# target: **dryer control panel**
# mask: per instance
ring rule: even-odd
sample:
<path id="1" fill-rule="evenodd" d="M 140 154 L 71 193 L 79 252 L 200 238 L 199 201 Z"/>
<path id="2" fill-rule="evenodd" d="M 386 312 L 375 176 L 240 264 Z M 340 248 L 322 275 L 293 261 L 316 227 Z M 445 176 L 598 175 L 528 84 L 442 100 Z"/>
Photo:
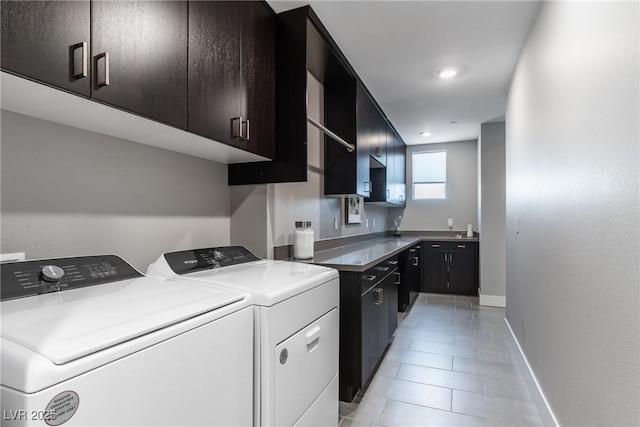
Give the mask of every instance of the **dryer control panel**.
<path id="1" fill-rule="evenodd" d="M 12 299 L 68 290 L 141 277 L 142 275 L 126 262 L 116 255 L 102 255 L 68 258 L 59 258 L 17 262 L 2 264 L 0 268 L 2 284 L 0 291 L 2 301 Z"/>
<path id="2" fill-rule="evenodd" d="M 177 274 L 183 274 L 223 267 L 259 260 L 255 255 L 245 248 L 241 246 L 228 246 L 220 247 L 206 248 L 174 252 L 164 254 L 165 259 L 172 270 Z"/>

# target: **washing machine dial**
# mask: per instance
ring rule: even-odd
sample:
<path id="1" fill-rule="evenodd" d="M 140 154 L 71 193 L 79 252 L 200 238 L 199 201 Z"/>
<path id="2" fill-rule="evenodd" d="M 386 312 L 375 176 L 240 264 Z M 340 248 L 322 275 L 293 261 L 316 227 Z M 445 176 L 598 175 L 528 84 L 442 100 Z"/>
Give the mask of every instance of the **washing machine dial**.
<path id="1" fill-rule="evenodd" d="M 65 274 L 64 270 L 58 266 L 52 265 L 47 265 L 41 269 L 41 275 L 42 279 L 48 282 L 58 282 L 62 279 Z"/>

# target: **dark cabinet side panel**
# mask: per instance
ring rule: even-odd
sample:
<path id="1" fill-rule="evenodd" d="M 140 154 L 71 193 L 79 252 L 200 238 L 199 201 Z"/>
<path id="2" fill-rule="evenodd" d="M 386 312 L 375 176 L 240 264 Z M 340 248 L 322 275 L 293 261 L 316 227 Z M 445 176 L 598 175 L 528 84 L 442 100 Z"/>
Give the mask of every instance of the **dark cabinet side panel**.
<path id="1" fill-rule="evenodd" d="M 88 97 L 90 93 L 90 77 L 74 78 L 74 56 L 79 62 L 81 58 L 81 47 L 74 49 L 74 47 L 83 42 L 87 43 L 87 73 L 89 72 L 90 20 L 90 1 L 2 1 L 0 8 L 1 22 L 1 69 L 36 80 Z"/>
<path id="2" fill-rule="evenodd" d="M 187 129 L 187 44 L 188 24 L 187 1 L 144 1 L 128 2 L 93 1 L 91 11 L 92 33 L 92 53 L 94 72 L 92 76 L 92 98 L 179 128 Z M 100 86 L 104 78 L 105 60 L 95 60 L 104 52 L 109 52 L 109 69 L 110 85 Z"/>

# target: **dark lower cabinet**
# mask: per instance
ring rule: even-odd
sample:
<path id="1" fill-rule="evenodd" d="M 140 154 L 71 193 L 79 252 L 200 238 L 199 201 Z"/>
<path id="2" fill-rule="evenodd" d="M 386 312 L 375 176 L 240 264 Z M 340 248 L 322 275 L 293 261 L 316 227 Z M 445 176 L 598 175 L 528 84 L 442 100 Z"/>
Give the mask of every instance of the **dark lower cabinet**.
<path id="1" fill-rule="evenodd" d="M 423 272 L 424 278 L 421 291 L 424 292 L 458 294 L 469 295 L 477 295 L 478 289 L 478 242 L 471 242 L 441 241 L 443 242 L 423 242 Z"/>
<path id="2" fill-rule="evenodd" d="M 187 129 L 187 63 L 188 41 L 188 3 L 184 1 L 92 1 L 91 9 L 92 99 L 183 129 Z"/>
<path id="3" fill-rule="evenodd" d="M 398 312 L 405 312 L 414 302 L 422 285 L 423 270 L 422 267 L 422 243 L 415 245 L 399 254 L 399 271 L 401 275 L 401 282 L 398 291 Z"/>
<path id="4" fill-rule="evenodd" d="M 340 305 L 340 400 L 351 402 L 359 390 L 368 383 L 391 340 L 397 326 L 398 288 L 400 281 L 400 276 L 397 270 L 398 260 L 394 257 L 379 264 L 363 273 L 340 272 L 340 289 L 341 298 Z"/>
<path id="5" fill-rule="evenodd" d="M 89 0 L 81 1 L 3 1 L 0 6 L 1 24 L 1 66 L 3 70 L 51 85 L 86 97 L 90 95 L 89 63 L 90 59 L 90 4 Z"/>

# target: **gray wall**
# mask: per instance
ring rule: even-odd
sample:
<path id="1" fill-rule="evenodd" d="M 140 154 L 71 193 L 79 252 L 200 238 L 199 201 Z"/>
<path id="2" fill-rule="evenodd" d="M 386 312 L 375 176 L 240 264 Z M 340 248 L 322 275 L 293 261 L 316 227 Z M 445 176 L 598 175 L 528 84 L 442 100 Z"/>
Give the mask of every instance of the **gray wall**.
<path id="1" fill-rule="evenodd" d="M 324 138 L 322 133 L 309 124 L 307 145 L 308 155 L 308 182 L 242 186 L 231 186 L 231 243 L 244 245 L 262 257 L 273 258 L 273 246 L 293 244 L 294 221 L 311 220 L 315 240 L 379 232 L 391 229 L 392 223 L 391 212 L 396 210 L 378 206 L 365 204 L 363 210 L 363 222 L 359 224 L 345 224 L 345 205 L 343 197 L 324 197 Z M 308 72 L 308 111 L 311 116 L 323 123 L 323 86 Z M 334 218 L 338 219 L 338 230 L 334 229 Z"/>
<path id="2" fill-rule="evenodd" d="M 639 2 L 543 2 L 537 19 L 519 60 L 508 96 L 506 117 L 507 237 L 507 317 L 561 425 L 603 426 L 640 425 L 640 238 L 639 80 Z M 521 225 L 519 235 L 515 230 L 515 217 Z"/>
<path id="3" fill-rule="evenodd" d="M 482 124 L 480 136 L 478 143 L 479 205 L 480 259 L 480 304 L 484 305 L 505 306 L 506 275 L 506 209 L 505 194 L 506 190 L 505 175 L 505 122 Z"/>
<path id="4" fill-rule="evenodd" d="M 407 146 L 407 202 L 402 221 L 402 230 L 408 230 L 431 231 L 448 230 L 447 218 L 452 217 L 454 221 L 454 230 L 466 230 L 467 224 L 471 223 L 477 232 L 478 222 L 478 201 L 477 196 L 478 190 L 477 179 L 477 140 L 437 144 Z M 439 150 L 447 150 L 447 199 L 441 200 L 412 200 L 412 152 Z"/>
<path id="5" fill-rule="evenodd" d="M 229 193 L 225 165 L 25 116 L 3 110 L 1 117 L 1 230 L 2 252 L 25 252 L 28 259 L 62 256 L 111 253 L 118 254 L 143 272 L 162 252 L 211 245 L 225 245 L 229 243 Z"/>

